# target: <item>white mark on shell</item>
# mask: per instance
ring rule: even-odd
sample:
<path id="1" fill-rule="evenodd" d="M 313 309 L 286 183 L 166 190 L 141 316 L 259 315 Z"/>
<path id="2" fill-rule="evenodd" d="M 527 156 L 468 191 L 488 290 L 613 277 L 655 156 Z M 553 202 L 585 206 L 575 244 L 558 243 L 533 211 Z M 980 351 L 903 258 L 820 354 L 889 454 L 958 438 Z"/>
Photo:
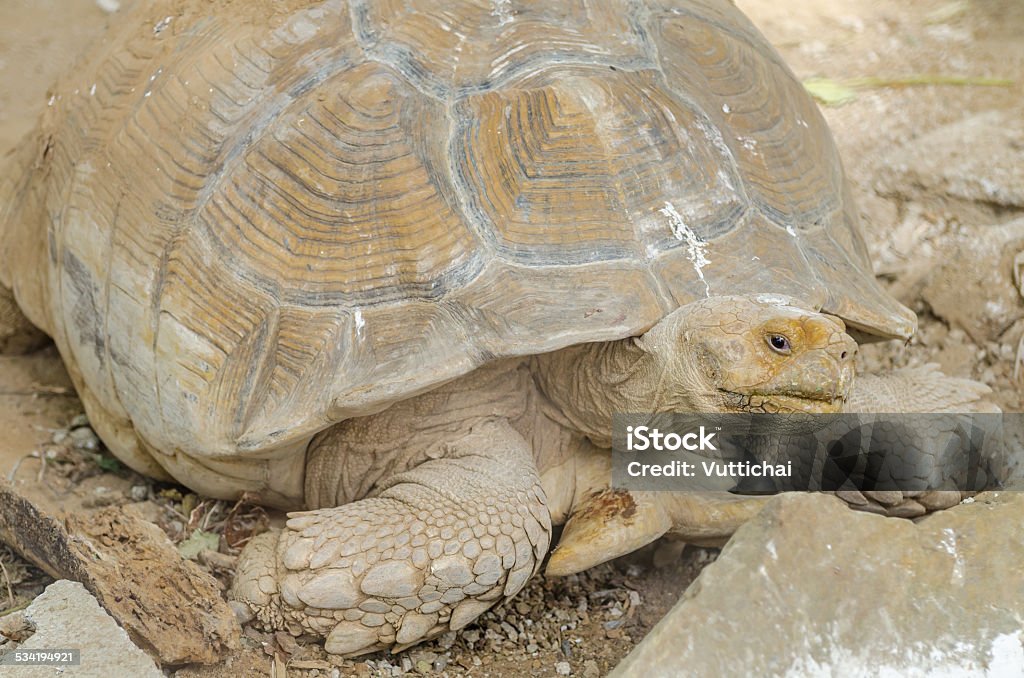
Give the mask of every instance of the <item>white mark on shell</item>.
<path id="1" fill-rule="evenodd" d="M 701 240 L 690 227 L 685 224 L 682 217 L 671 202 L 666 201 L 659 211 L 668 218 L 670 228 L 674 237 L 678 240 L 685 242 L 687 247 L 687 256 L 693 265 L 698 277 L 705 286 L 706 297 L 710 297 L 710 287 L 703 273 L 703 268 L 711 263 L 707 256 L 707 243 Z"/>
<path id="2" fill-rule="evenodd" d="M 154 25 L 153 32 L 154 35 L 158 35 L 166 29 L 169 25 L 173 18 L 172 16 L 166 16 Z"/>
<path id="3" fill-rule="evenodd" d="M 796 305 L 796 300 L 784 295 L 764 293 L 754 296 L 754 300 L 758 303 L 775 306 L 782 309 L 801 315 L 808 311 Z"/>
<path id="4" fill-rule="evenodd" d="M 499 26 L 503 26 L 512 21 L 513 19 L 510 9 L 510 0 L 493 0 L 491 15 L 497 18 Z"/>
<path id="5" fill-rule="evenodd" d="M 724 103 L 722 106 L 722 111 L 727 114 L 731 113 L 731 108 L 728 103 Z"/>
<path id="6" fill-rule="evenodd" d="M 728 174 L 723 169 L 719 169 L 716 174 L 718 181 L 731 193 L 735 193 L 736 190 Z M 714 199 L 717 204 L 722 204 L 728 200 L 727 196 L 718 197 L 717 192 Z"/>
<path id="7" fill-rule="evenodd" d="M 791 306 L 793 300 L 786 296 L 774 294 L 760 294 L 755 296 L 755 300 L 759 303 L 786 307 Z"/>
<path id="8" fill-rule="evenodd" d="M 366 324 L 365 320 L 362 315 L 361 310 L 357 308 L 354 313 L 354 320 L 357 337 L 362 337 L 362 331 Z"/>
<path id="9" fill-rule="evenodd" d="M 93 83 L 90 88 L 89 92 L 90 96 L 94 96 L 96 91 L 97 87 L 95 83 Z"/>

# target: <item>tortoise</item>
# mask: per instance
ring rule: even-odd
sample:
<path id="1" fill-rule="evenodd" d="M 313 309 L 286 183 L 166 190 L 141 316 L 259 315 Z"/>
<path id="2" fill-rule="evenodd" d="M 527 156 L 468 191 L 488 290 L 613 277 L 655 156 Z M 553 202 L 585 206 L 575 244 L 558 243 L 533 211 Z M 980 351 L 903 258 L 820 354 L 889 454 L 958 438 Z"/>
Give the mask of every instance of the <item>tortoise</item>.
<path id="1" fill-rule="evenodd" d="M 55 341 L 95 429 L 112 452 L 134 470 L 228 500 L 247 492 L 292 514 L 285 528 L 255 537 L 243 553 L 232 594 L 237 613 L 268 628 L 321 635 L 329 652 L 348 656 L 403 647 L 465 625 L 497 602 L 514 595 L 542 567 L 555 525 L 568 523 L 546 573 L 574 573 L 670 534 L 698 541 L 722 538 L 761 506 L 761 498 L 721 500 L 616 491 L 608 487 L 611 414 L 618 411 L 833 412 L 844 409 L 929 410 L 977 400 L 984 388 L 923 369 L 854 378 L 858 341 L 911 337 L 916 318 L 875 281 L 850 188 L 825 120 L 777 53 L 731 2 L 462 1 L 441 6 L 428 0 L 242 3 L 163 0 L 126 11 L 55 89 L 36 133 L 20 147 L 0 195 L 0 335 L 7 350 L 28 348 L 43 332 Z"/>

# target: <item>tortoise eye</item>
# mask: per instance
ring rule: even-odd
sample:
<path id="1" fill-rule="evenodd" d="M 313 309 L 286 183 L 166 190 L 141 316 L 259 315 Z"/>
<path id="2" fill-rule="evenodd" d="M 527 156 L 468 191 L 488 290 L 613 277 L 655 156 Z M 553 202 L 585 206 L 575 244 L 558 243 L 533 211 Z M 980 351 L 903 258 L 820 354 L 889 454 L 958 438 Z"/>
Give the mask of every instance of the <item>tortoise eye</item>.
<path id="1" fill-rule="evenodd" d="M 780 334 L 770 334 L 766 336 L 766 341 L 773 350 L 781 354 L 789 354 L 791 351 L 791 347 L 789 339 L 785 336 Z"/>

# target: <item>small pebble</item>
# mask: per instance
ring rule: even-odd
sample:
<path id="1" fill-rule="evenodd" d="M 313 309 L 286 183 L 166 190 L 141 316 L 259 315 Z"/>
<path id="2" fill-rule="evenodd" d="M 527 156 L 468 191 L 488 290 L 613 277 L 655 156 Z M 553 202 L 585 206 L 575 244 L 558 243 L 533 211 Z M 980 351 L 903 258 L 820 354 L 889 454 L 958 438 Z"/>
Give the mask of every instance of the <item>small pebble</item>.
<path id="1" fill-rule="evenodd" d="M 571 667 L 569 662 L 562 661 L 555 664 L 555 672 L 559 675 L 567 676 L 571 674 Z"/>
<path id="2" fill-rule="evenodd" d="M 506 621 L 501 621 L 501 627 L 508 639 L 514 643 L 518 641 L 518 633 L 514 627 Z"/>
<path id="3" fill-rule="evenodd" d="M 99 447 L 99 439 L 91 428 L 87 427 L 74 428 L 70 433 L 70 438 L 72 445 L 76 448 L 91 451 L 96 451 Z"/>

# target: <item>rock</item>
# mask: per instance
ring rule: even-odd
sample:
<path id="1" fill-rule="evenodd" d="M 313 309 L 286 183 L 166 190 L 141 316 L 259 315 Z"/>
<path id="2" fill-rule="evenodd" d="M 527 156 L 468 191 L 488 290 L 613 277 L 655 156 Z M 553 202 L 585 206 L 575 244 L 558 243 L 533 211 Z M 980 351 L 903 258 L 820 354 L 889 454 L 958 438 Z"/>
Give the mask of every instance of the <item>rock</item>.
<path id="1" fill-rule="evenodd" d="M 940 237 L 940 246 L 928 269 L 922 296 L 936 314 L 954 326 L 959 326 L 979 345 L 996 340 L 1017 321 L 1024 317 L 1024 303 L 1019 290 L 1024 260 L 1024 217 L 1001 225 L 963 226 L 955 233 Z"/>
<path id="2" fill-rule="evenodd" d="M 70 429 L 76 429 L 90 426 L 89 420 L 86 414 L 81 413 L 73 417 L 68 427 Z"/>
<path id="3" fill-rule="evenodd" d="M 4 613 L 0 618 L 0 645 L 6 640 L 10 640 L 19 643 L 32 635 L 33 631 L 32 626 L 25 616 L 23 611 L 9 613 Z"/>
<path id="4" fill-rule="evenodd" d="M 71 669 L 65 669 L 64 674 L 78 678 L 107 678 L 111 676 L 130 676 L 142 678 L 162 678 L 163 674 L 148 655 L 131 642 L 127 634 L 100 606 L 96 599 L 79 583 L 66 580 L 59 580 L 50 585 L 26 610 L 25 616 L 36 628 L 35 633 L 19 646 L 18 650 L 77 649 L 81 650 L 81 665 Z M 38 678 L 59 675 L 54 666 L 4 666 L 1 672 L 7 678 Z"/>
<path id="5" fill-rule="evenodd" d="M 973 503 L 960 505 L 914 522 L 851 511 L 838 499 L 820 494 L 779 495 L 755 518 L 739 529 L 714 563 L 706 568 L 674 607 L 633 652 L 619 664 L 612 676 L 833 675 L 850 676 L 903 675 L 960 675 L 1021 676 L 1024 665 L 1024 574 L 1020 568 L 1024 558 L 1024 492 L 1007 491 L 979 494 Z"/>
<path id="6" fill-rule="evenodd" d="M 1024 207 L 1024 164 L 1019 161 L 1024 148 L 1024 119 L 1010 111 L 992 111 L 968 117 L 925 134 L 894 150 L 882 164 L 884 168 L 880 181 L 882 191 L 911 197 L 916 193 L 939 194 L 955 199 L 1007 208 Z"/>
<path id="7" fill-rule="evenodd" d="M 95 451 L 99 449 L 100 443 L 99 439 L 93 430 L 89 426 L 77 428 L 70 431 L 70 439 L 73 446 L 80 449 L 84 449 L 90 451 Z"/>

